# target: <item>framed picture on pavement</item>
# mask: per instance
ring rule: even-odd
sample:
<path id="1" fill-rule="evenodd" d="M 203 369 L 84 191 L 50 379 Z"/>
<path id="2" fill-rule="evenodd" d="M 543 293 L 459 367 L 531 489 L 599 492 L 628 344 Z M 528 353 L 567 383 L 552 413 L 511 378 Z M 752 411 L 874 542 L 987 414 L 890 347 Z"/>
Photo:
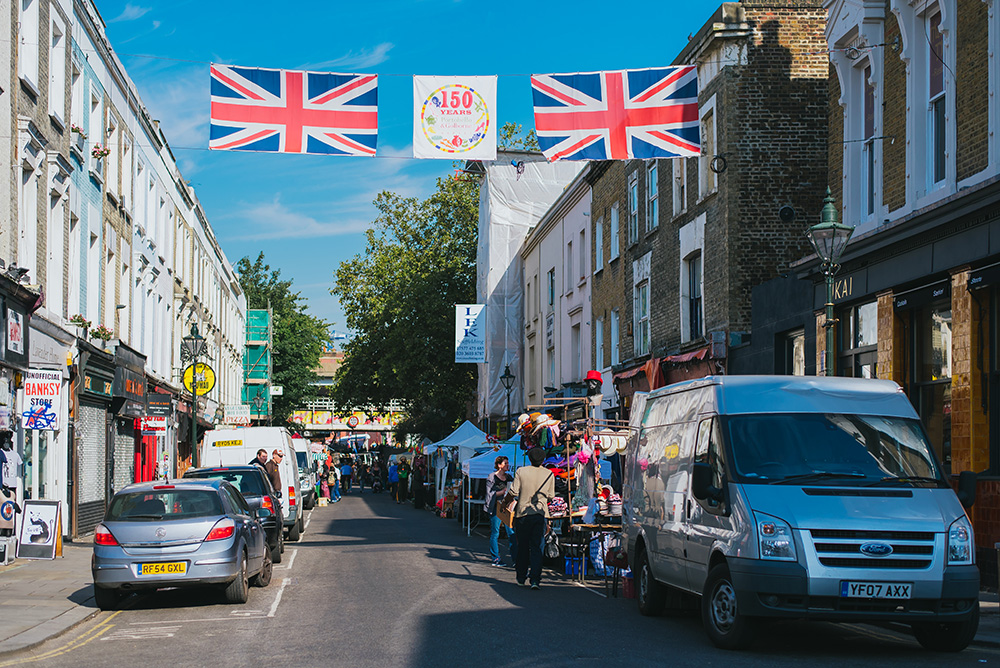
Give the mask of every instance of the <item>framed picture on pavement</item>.
<path id="1" fill-rule="evenodd" d="M 61 502 L 46 500 L 25 500 L 22 505 L 22 514 L 19 521 L 20 526 L 18 535 L 17 558 L 34 559 L 54 559 L 56 555 L 57 540 L 61 533 L 60 518 Z"/>

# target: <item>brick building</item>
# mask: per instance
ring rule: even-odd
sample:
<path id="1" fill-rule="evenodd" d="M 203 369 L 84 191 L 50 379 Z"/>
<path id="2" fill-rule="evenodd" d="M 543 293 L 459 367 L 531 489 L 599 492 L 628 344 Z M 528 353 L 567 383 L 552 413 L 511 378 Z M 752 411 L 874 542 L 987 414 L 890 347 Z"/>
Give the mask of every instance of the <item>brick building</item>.
<path id="1" fill-rule="evenodd" d="M 632 393 L 683 379 L 726 371 L 737 364 L 738 348 L 750 339 L 752 287 L 786 273 L 790 264 L 807 250 L 803 212 L 819 207 L 826 181 L 828 63 L 824 33 L 826 13 L 819 1 L 748 1 L 723 3 L 674 60 L 674 65 L 697 64 L 703 151 L 699 158 L 608 163 L 594 170 L 592 221 L 594 279 L 592 293 L 596 359 L 606 379 L 612 374 L 622 404 L 609 413 L 625 417 Z M 799 344 L 807 338 L 800 326 Z"/>
<path id="2" fill-rule="evenodd" d="M 997 135 L 1000 106 L 994 96 L 1000 82 L 1000 18 L 992 4 L 978 0 L 855 2 L 828 0 L 829 20 L 827 31 L 831 60 L 829 143 L 830 183 L 841 210 L 842 221 L 856 227 L 836 279 L 836 346 L 834 361 L 836 374 L 893 379 L 905 389 L 947 471 L 956 476 L 962 469 L 980 472 L 978 501 L 971 511 L 984 581 L 996 580 L 994 543 L 1000 540 L 1000 375 L 997 331 L 1000 277 L 1000 139 Z M 812 304 L 817 331 L 821 329 L 825 289 L 813 258 L 798 263 L 797 268 L 814 280 Z"/>

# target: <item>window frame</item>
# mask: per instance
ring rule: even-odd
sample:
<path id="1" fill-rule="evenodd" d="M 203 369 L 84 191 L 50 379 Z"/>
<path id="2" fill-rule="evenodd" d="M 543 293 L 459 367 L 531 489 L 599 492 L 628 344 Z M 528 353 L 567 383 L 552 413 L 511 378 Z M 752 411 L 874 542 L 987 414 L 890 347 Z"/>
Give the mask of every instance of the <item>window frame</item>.
<path id="1" fill-rule="evenodd" d="M 656 159 L 649 161 L 646 167 L 646 228 L 647 234 L 659 228 L 659 216 L 658 197 L 659 193 L 658 184 L 658 164 Z"/>
<path id="2" fill-rule="evenodd" d="M 628 191 L 628 205 L 629 209 L 628 230 L 628 234 L 629 246 L 637 243 L 639 239 L 639 194 L 638 175 L 636 171 L 633 171 L 629 178 Z"/>

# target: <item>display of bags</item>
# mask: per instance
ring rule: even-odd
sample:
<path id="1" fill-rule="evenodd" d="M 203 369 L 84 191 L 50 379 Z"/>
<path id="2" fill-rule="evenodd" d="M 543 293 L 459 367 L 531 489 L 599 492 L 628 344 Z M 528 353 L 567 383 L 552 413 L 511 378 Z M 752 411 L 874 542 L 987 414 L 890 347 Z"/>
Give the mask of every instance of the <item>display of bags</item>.
<path id="1" fill-rule="evenodd" d="M 554 559 L 560 557 L 560 548 L 558 536 L 553 532 L 549 532 L 545 537 L 545 541 L 543 553 L 546 558 Z"/>

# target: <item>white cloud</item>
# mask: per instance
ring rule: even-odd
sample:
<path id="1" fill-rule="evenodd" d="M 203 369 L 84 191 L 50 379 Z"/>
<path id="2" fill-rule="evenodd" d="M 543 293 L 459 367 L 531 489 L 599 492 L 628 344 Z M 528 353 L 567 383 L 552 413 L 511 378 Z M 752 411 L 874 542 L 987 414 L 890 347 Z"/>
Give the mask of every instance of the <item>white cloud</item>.
<path id="1" fill-rule="evenodd" d="M 388 52 L 395 46 L 391 43 L 383 42 L 371 49 L 362 49 L 358 51 L 351 51 L 337 58 L 325 61 L 303 64 L 300 69 L 323 70 L 337 68 L 367 68 L 376 66 L 388 60 Z"/>
<path id="2" fill-rule="evenodd" d="M 349 235 L 364 232 L 369 226 L 367 222 L 354 220 L 336 221 L 320 221 L 310 216 L 291 210 L 280 202 L 280 198 L 276 196 L 272 202 L 263 204 L 247 205 L 241 210 L 234 212 L 233 217 L 244 220 L 248 223 L 250 231 L 240 235 L 240 239 L 247 240 L 300 238 L 314 238 Z"/>
<path id="3" fill-rule="evenodd" d="M 152 10 L 152 7 L 142 7 L 128 3 L 127 3 L 122 13 L 118 16 L 110 20 L 109 23 L 113 23 L 123 21 L 131 21 L 140 18 Z"/>

